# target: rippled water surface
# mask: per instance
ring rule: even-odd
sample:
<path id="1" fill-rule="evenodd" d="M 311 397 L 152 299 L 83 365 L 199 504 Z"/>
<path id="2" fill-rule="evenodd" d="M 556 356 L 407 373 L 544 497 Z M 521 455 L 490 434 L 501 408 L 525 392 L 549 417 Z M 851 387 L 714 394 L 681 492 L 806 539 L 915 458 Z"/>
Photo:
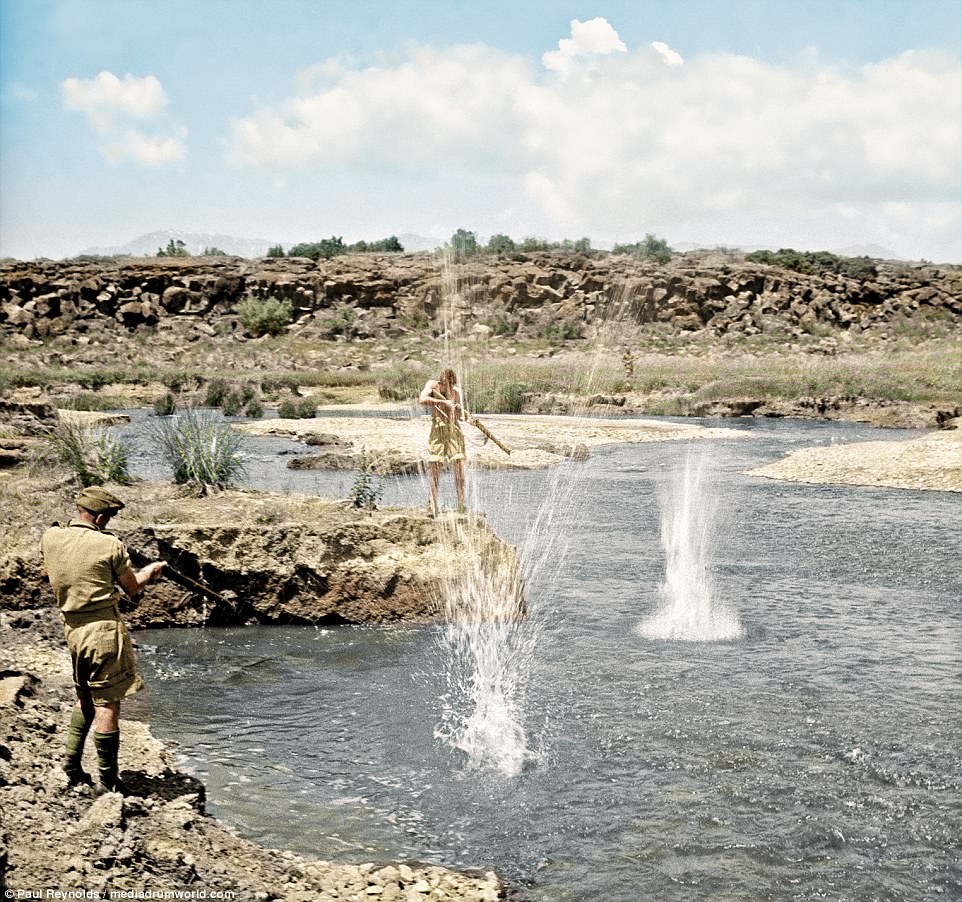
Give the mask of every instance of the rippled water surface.
<path id="1" fill-rule="evenodd" d="M 761 899 L 908 900 L 962 898 L 962 546 L 962 498 L 951 494 L 786 484 L 743 475 L 745 470 L 805 445 L 904 435 L 849 426 L 778 422 L 731 425 L 731 441 L 610 447 L 550 473 L 470 473 L 475 500 L 499 534 L 519 547 L 526 573 L 530 619 L 510 636 L 472 635 L 502 661 L 512 729 L 490 720 L 506 756 L 475 756 L 472 744 L 450 740 L 477 700 L 452 685 L 452 658 L 462 646 L 441 628 L 268 628 L 179 630 L 140 634 L 142 666 L 149 681 L 153 731 L 175 742 L 186 765 L 208 784 L 210 811 L 260 843 L 342 861 L 415 859 L 457 866 L 495 867 L 536 902 Z M 714 612 L 724 611 L 728 638 L 673 638 L 650 627 L 670 609 L 666 512 L 679 504 L 685 468 L 694 458 L 703 469 L 689 520 L 713 510 L 702 559 Z M 279 446 L 260 444 L 252 453 L 252 480 L 262 486 L 347 495 L 352 475 L 285 472 Z M 423 503 L 424 485 L 413 477 L 386 484 L 384 503 Z"/>

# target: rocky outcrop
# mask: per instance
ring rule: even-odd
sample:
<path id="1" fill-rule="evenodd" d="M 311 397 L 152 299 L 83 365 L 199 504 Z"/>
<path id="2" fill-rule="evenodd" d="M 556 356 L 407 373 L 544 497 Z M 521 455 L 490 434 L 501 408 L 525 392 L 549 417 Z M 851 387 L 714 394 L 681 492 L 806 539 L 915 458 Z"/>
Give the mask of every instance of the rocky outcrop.
<path id="1" fill-rule="evenodd" d="M 128 616 L 131 625 L 147 627 L 192 624 L 305 624 L 431 622 L 444 618 L 444 597 L 452 585 L 497 577 L 510 589 L 499 602 L 515 617 L 524 612 L 515 551 L 502 543 L 481 516 L 430 518 L 422 512 L 401 509 L 363 512 L 335 503 L 304 498 L 297 521 L 268 522 L 276 496 L 258 497 L 256 512 L 243 493 L 229 493 L 239 498 L 233 519 L 214 522 L 170 523 L 143 526 L 127 535 L 128 545 L 139 550 L 144 558 L 168 560 L 183 574 L 218 593 L 207 594 L 175 579 L 158 583 Z"/>
<path id="2" fill-rule="evenodd" d="M 477 336 L 504 334 L 557 341 L 589 337 L 612 325 L 642 327 L 658 324 L 681 330 L 706 329 L 717 335 L 774 332 L 790 336 L 830 329 L 853 333 L 931 316 L 957 326 L 962 319 L 962 267 L 876 262 L 856 276 L 833 272 L 806 274 L 719 254 L 684 254 L 663 265 L 596 251 L 587 254 L 543 252 L 513 258 L 486 256 L 459 263 L 433 254 L 375 254 L 342 256 L 316 262 L 301 258 L 250 260 L 235 258 L 81 258 L 67 261 L 7 262 L 0 265 L 0 331 L 23 341 L 63 334 L 81 335 L 92 330 L 184 329 L 202 333 L 244 332 L 233 307 L 245 297 L 274 297 L 291 302 L 294 320 L 290 328 L 327 340 L 397 338 L 427 330 Z"/>

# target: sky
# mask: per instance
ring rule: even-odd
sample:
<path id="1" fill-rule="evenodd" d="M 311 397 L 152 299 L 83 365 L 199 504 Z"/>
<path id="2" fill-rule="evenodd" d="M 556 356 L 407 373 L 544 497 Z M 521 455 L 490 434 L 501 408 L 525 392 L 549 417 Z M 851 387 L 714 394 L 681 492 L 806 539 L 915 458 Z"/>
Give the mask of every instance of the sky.
<path id="1" fill-rule="evenodd" d="M 120 245 L 154 230 L 172 229 L 289 243 L 339 236 L 349 243 L 411 233 L 447 241 L 461 227 L 485 240 L 495 234 L 553 240 L 590 238 L 596 248 L 657 235 L 674 247 L 718 245 L 836 251 L 874 245 L 904 259 L 962 263 L 962 0 L 394 0 L 0 0 L 0 256 L 65 258 L 91 247 Z"/>

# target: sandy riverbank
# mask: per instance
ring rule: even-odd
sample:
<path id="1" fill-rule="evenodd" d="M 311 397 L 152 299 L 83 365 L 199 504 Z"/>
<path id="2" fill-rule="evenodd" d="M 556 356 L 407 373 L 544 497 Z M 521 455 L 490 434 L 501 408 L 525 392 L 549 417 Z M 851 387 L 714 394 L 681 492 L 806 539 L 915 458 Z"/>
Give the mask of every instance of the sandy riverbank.
<path id="1" fill-rule="evenodd" d="M 927 434 L 919 438 L 903 441 L 872 441 L 803 449 L 792 452 L 783 459 L 751 471 L 750 475 L 803 483 L 856 485 L 903 489 L 962 492 L 962 430 L 951 430 Z"/>
<path id="2" fill-rule="evenodd" d="M 581 417 L 526 415 L 498 416 L 482 416 L 480 420 L 509 450 L 508 454 L 471 425 L 464 424 L 469 466 L 485 468 L 534 469 L 548 467 L 570 458 L 585 459 L 593 448 L 604 444 L 717 439 L 734 435 L 731 430 L 705 427 L 696 424 L 640 419 L 605 420 Z M 355 454 L 365 453 L 371 459 L 383 459 L 415 465 L 424 462 L 430 421 L 427 417 L 399 416 L 346 416 L 327 415 L 318 418 L 282 420 L 274 419 L 240 423 L 235 427 L 251 436 L 280 435 L 314 444 L 319 437 L 335 441 Z"/>
<path id="3" fill-rule="evenodd" d="M 910 440 L 885 440 L 801 449 L 776 462 L 751 471 L 751 475 L 794 482 L 843 484 L 940 491 L 962 491 L 962 429 L 929 432 Z M 740 438 L 750 440 L 750 434 L 726 428 L 709 428 L 689 423 L 639 419 L 602 420 L 572 416 L 484 416 L 483 423 L 513 451 L 508 455 L 467 425 L 470 464 L 479 467 L 541 468 L 569 458 L 586 458 L 593 448 L 603 444 L 666 441 L 692 441 Z M 264 420 L 241 424 L 238 428 L 250 435 L 285 435 L 305 442 L 322 433 L 350 446 L 353 452 L 422 461 L 428 427 L 426 418 L 396 417 L 326 417 L 306 420 Z"/>

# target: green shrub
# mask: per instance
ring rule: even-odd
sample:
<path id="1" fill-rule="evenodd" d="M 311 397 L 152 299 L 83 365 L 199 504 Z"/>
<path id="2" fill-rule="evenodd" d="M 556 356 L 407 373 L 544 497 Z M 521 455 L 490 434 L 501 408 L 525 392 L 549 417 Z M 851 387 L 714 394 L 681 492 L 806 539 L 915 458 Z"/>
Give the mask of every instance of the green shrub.
<path id="1" fill-rule="evenodd" d="M 164 376 L 162 380 L 164 385 L 173 392 L 180 392 L 188 383 L 193 381 L 192 377 L 186 373 L 181 371 L 175 371 Z"/>
<path id="2" fill-rule="evenodd" d="M 229 386 L 226 380 L 218 378 L 213 380 L 208 384 L 205 399 L 205 406 L 214 408 L 221 407 L 229 391 Z"/>
<path id="3" fill-rule="evenodd" d="M 291 302 L 286 299 L 279 299 L 273 296 L 264 299 L 248 296 L 238 303 L 235 308 L 242 324 L 246 330 L 255 336 L 272 335 L 280 334 L 291 323 L 293 316 L 293 308 Z"/>
<path id="4" fill-rule="evenodd" d="M 514 241 L 508 236 L 500 233 L 490 237 L 486 246 L 487 253 L 504 254 L 511 254 L 515 252 L 517 247 Z"/>
<path id="5" fill-rule="evenodd" d="M 651 233 L 647 233 L 642 241 L 624 245 L 616 244 L 612 250 L 612 254 L 625 254 L 662 263 L 669 261 L 672 253 L 671 249 L 666 241 L 657 237 Z"/>
<path id="6" fill-rule="evenodd" d="M 332 236 L 331 238 L 313 242 L 302 242 L 291 247 L 288 252 L 288 257 L 306 257 L 316 261 L 322 258 L 328 259 L 346 253 L 348 249 L 340 236 Z"/>
<path id="7" fill-rule="evenodd" d="M 249 401 L 245 409 L 245 416 L 249 418 L 261 418 L 263 415 L 263 405 L 258 399 L 254 398 Z"/>
<path id="8" fill-rule="evenodd" d="M 154 402 L 153 407 L 154 413 L 158 416 L 168 416 L 174 413 L 176 406 L 176 402 L 174 396 L 171 392 L 167 392 L 166 394 Z"/>
<path id="9" fill-rule="evenodd" d="M 559 320 L 550 320 L 541 331 L 542 337 L 552 342 L 580 339 L 584 336 L 584 323 L 578 319 L 569 317 Z"/>
<path id="10" fill-rule="evenodd" d="M 266 395 L 275 397 L 280 390 L 287 389 L 294 395 L 298 395 L 299 391 L 299 383 L 297 377 L 290 375 L 284 375 L 273 378 L 266 379 L 261 382 L 261 391 Z"/>
<path id="11" fill-rule="evenodd" d="M 471 409 L 479 413 L 522 413 L 523 403 L 527 393 L 531 390 L 532 386 L 519 382 L 507 381 L 499 383 L 482 385 L 475 388 L 470 399 Z"/>
<path id="12" fill-rule="evenodd" d="M 519 322 L 511 319 L 504 315 L 497 316 L 488 318 L 482 322 L 493 330 L 492 331 L 495 336 L 515 335 L 519 327 Z"/>
<path id="13" fill-rule="evenodd" d="M 189 485 L 203 489 L 207 486 L 227 486 L 245 472 L 242 456 L 244 438 L 227 424 L 216 420 L 209 414 L 187 410 L 179 416 L 153 424 L 149 431 L 150 437 L 158 446 L 161 457 L 173 471 L 174 482 L 181 485 Z"/>
<path id="14" fill-rule="evenodd" d="M 408 369 L 404 367 L 378 382 L 377 388 L 379 397 L 383 400 L 390 401 L 410 401 L 417 398 L 426 381 L 429 377 L 429 370 L 422 368 L 416 368 Z"/>
<path id="15" fill-rule="evenodd" d="M 293 399 L 285 399 L 278 408 L 278 416 L 284 419 L 313 418 L 316 412 L 316 405 L 313 399 L 309 398 L 303 398 L 297 401 Z"/>
<path id="16" fill-rule="evenodd" d="M 126 443 L 116 440 L 102 430 L 89 428 L 62 418 L 53 428 L 41 433 L 41 437 L 58 459 L 72 470 L 83 487 L 112 481 L 123 485 L 130 484 L 129 462 L 130 448 Z"/>
<path id="17" fill-rule="evenodd" d="M 65 409 L 83 411 L 102 411 L 122 409 L 127 406 L 127 401 L 119 396 L 101 394 L 96 392 L 92 393 L 82 392 L 62 402 L 60 406 Z"/>
<path id="18" fill-rule="evenodd" d="M 870 257 L 844 257 L 826 251 L 804 252 L 783 248 L 777 251 L 761 250 L 748 253 L 745 257 L 747 262 L 778 266 L 805 274 L 814 274 L 835 273 L 862 280 L 871 280 L 877 276 L 877 266 Z"/>
<path id="19" fill-rule="evenodd" d="M 157 252 L 156 256 L 161 257 L 187 257 L 191 256 L 190 252 L 187 250 L 185 242 L 179 239 L 175 239 L 171 238 L 165 248 L 159 248 Z"/>
<path id="20" fill-rule="evenodd" d="M 242 405 L 242 399 L 240 394 L 236 389 L 231 389 L 225 396 L 222 402 L 221 407 L 223 413 L 228 416 L 235 416 L 240 413 Z"/>
<path id="21" fill-rule="evenodd" d="M 355 508 L 375 509 L 383 493 L 384 485 L 384 476 L 380 477 L 376 485 L 374 481 L 374 474 L 365 449 L 362 453 L 358 471 L 349 494 L 352 503 Z"/>

